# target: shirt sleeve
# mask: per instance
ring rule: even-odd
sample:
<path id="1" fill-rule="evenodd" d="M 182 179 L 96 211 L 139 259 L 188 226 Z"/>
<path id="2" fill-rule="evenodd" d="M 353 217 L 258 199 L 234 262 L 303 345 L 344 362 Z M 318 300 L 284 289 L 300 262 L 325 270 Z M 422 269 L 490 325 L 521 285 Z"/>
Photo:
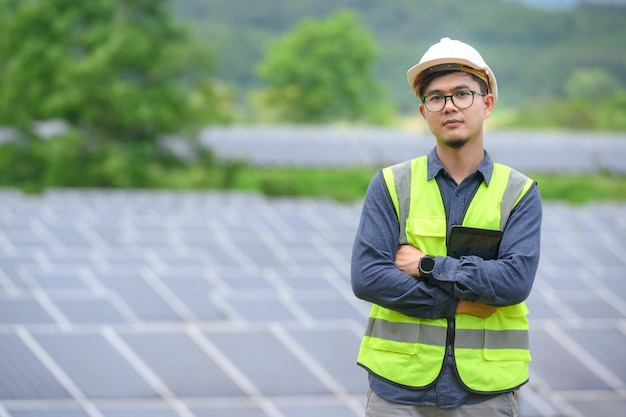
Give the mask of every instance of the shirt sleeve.
<path id="1" fill-rule="evenodd" d="M 370 182 L 364 201 L 360 220 L 353 245 L 351 268 L 351 281 L 354 294 L 359 298 L 392 310 L 417 318 L 432 319 L 453 317 L 459 301 L 454 295 L 441 289 L 438 285 L 417 279 L 401 271 L 394 262 L 399 240 L 399 223 L 392 203 L 379 171 Z"/>
<path id="2" fill-rule="evenodd" d="M 540 195 L 536 183 L 513 211 L 505 227 L 498 254 L 497 260 L 484 260 L 476 256 L 464 256 L 459 259 L 448 257 L 437 257 L 433 274 L 433 281 L 442 289 L 462 300 L 473 301 L 499 307 L 517 304 L 523 301 L 529 296 L 538 267 L 540 252 L 542 209 Z"/>

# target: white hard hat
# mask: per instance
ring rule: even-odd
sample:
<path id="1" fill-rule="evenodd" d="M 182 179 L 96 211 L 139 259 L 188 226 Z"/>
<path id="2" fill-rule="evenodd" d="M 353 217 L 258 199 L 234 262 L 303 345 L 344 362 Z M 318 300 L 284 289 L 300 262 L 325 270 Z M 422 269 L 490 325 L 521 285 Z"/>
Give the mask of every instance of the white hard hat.
<path id="1" fill-rule="evenodd" d="M 449 69 L 455 69 L 472 73 L 482 79 L 487 83 L 490 92 L 497 101 L 498 95 L 497 82 L 494 74 L 477 50 L 469 45 L 460 41 L 444 37 L 437 43 L 431 46 L 422 57 L 417 65 L 414 66 L 407 71 L 407 79 L 412 88 L 417 77 L 421 77 L 425 71 L 439 71 Z"/>

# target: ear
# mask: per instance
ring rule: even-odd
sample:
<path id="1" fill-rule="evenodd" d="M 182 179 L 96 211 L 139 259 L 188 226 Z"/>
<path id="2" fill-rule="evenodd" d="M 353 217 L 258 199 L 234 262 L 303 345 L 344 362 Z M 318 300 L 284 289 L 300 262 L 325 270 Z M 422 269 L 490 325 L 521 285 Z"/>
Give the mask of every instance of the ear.
<path id="1" fill-rule="evenodd" d="M 420 102 L 419 109 L 420 113 L 425 120 L 426 118 L 426 114 L 425 116 L 426 111 L 424 107 L 424 104 Z"/>
<path id="2" fill-rule="evenodd" d="M 488 118 L 492 112 L 495 105 L 495 97 L 491 94 L 487 94 L 487 95 L 483 97 L 484 109 L 484 119 Z"/>

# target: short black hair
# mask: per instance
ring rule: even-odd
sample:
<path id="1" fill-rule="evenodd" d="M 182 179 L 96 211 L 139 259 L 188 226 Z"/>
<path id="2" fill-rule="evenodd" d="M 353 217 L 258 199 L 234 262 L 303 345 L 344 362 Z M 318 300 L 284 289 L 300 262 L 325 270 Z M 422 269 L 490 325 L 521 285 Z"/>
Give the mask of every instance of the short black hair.
<path id="1" fill-rule="evenodd" d="M 488 94 L 489 90 L 487 84 L 484 80 L 473 74 L 468 72 L 456 70 L 444 70 L 442 71 L 428 72 L 424 72 L 422 76 L 418 77 L 414 80 L 412 88 L 417 97 L 421 100 L 428 85 L 436 78 L 454 73 L 462 72 L 472 77 L 479 85 L 481 94 Z"/>

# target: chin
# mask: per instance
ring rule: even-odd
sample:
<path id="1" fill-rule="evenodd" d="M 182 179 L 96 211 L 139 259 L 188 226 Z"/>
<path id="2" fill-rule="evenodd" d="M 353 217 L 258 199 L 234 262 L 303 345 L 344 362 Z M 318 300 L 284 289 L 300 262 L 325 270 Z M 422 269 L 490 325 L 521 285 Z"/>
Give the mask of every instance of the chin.
<path id="1" fill-rule="evenodd" d="M 459 149 L 463 147 L 469 142 L 469 138 L 458 138 L 454 139 L 451 139 L 444 141 L 445 145 L 450 148 L 455 149 Z"/>

